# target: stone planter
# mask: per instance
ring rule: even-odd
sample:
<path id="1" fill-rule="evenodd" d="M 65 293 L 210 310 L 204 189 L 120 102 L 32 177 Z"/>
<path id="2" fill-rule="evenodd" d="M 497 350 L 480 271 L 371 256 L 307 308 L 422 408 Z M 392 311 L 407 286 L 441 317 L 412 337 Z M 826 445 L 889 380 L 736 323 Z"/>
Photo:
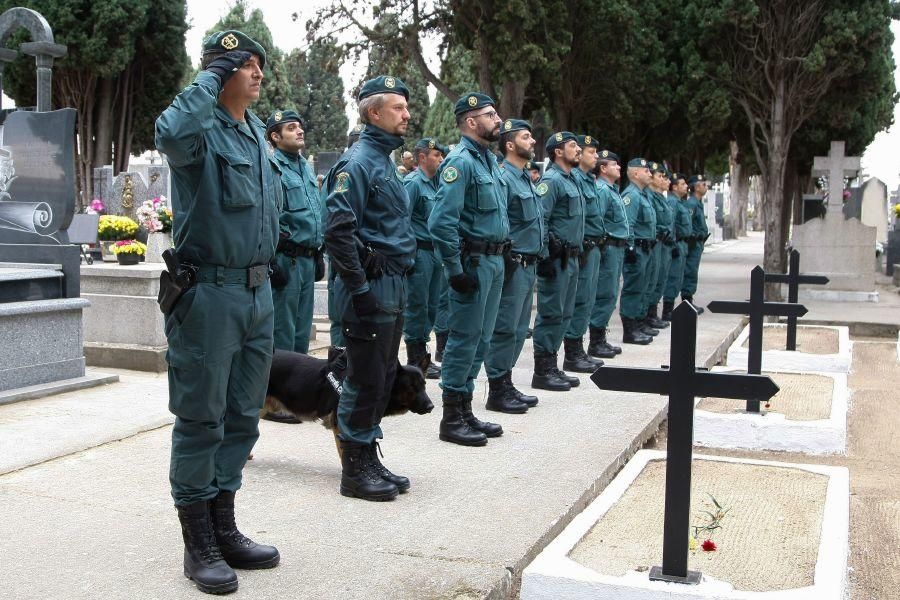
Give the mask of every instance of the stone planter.
<path id="1" fill-rule="evenodd" d="M 120 265 L 137 265 L 140 261 L 140 255 L 133 253 L 124 253 L 124 252 L 116 255 L 116 259 Z"/>
<path id="2" fill-rule="evenodd" d="M 173 242 L 171 233 L 167 232 L 155 232 L 148 235 L 146 257 L 145 262 L 150 263 L 163 263 L 162 253 L 166 250 L 173 247 Z"/>

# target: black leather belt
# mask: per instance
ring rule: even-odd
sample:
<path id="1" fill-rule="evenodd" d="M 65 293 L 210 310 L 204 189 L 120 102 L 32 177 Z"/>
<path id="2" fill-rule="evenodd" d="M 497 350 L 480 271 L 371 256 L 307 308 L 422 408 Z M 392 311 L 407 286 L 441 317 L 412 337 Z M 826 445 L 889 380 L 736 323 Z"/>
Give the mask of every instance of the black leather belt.
<path id="1" fill-rule="evenodd" d="M 416 242 L 417 249 L 421 250 L 434 251 L 434 247 L 433 242 L 429 241 L 423 241 L 417 239 Z"/>
<path id="2" fill-rule="evenodd" d="M 583 250 L 585 254 L 589 253 L 593 248 L 601 248 L 605 245 L 606 241 L 606 237 L 600 238 L 589 237 L 585 236 L 583 244 Z"/>
<path id="3" fill-rule="evenodd" d="M 608 237 L 606 241 L 606 245 L 618 247 L 627 247 L 627 243 L 626 240 L 612 237 Z"/>
<path id="4" fill-rule="evenodd" d="M 490 242 L 481 240 L 465 239 L 461 239 L 461 249 L 462 253 L 467 254 L 498 255 L 504 254 L 509 250 L 511 243 L 508 239 L 501 242 Z"/>
<path id="5" fill-rule="evenodd" d="M 278 242 L 277 251 L 291 258 L 304 257 L 314 257 L 319 253 L 321 249 L 300 245 L 286 240 L 282 240 Z"/>
<path id="6" fill-rule="evenodd" d="M 669 239 L 670 235 L 667 231 L 665 232 L 658 232 L 656 236 L 656 239 L 661 242 L 665 242 Z"/>
<path id="7" fill-rule="evenodd" d="M 655 240 L 645 239 L 635 239 L 634 243 L 635 247 L 638 247 L 645 251 L 650 251 L 655 244 Z"/>
<path id="8" fill-rule="evenodd" d="M 514 262 L 518 263 L 524 268 L 537 263 L 541 258 L 537 255 L 517 253 L 510 253 L 510 259 Z"/>
<path id="9" fill-rule="evenodd" d="M 251 266 L 248 268 L 231 268 L 219 266 L 203 266 L 197 268 L 196 281 L 200 283 L 214 283 L 219 286 L 228 284 L 237 285 L 244 285 L 250 288 L 254 288 L 264 284 L 269 277 L 269 264 Z"/>

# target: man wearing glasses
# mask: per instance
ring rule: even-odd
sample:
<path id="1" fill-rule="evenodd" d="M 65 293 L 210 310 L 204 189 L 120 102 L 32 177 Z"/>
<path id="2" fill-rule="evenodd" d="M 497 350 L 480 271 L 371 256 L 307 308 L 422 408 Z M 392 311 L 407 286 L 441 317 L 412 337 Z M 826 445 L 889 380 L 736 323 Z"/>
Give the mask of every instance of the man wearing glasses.
<path id="1" fill-rule="evenodd" d="M 495 102 L 485 94 L 473 92 L 462 95 L 455 106 L 456 121 L 462 135 L 460 142 L 449 154 L 441 166 L 440 185 L 428 223 L 435 249 L 442 260 L 449 285 L 449 335 L 442 361 L 443 414 L 439 434 L 441 440 L 467 446 L 485 446 L 487 438 L 503 435 L 501 425 L 481 421 L 474 416 L 471 406 L 475 380 L 494 330 L 504 277 L 504 254 L 508 247 L 509 225 L 506 200 L 506 185 L 494 155 L 487 145 L 499 139 L 501 120 L 494 108 Z"/>

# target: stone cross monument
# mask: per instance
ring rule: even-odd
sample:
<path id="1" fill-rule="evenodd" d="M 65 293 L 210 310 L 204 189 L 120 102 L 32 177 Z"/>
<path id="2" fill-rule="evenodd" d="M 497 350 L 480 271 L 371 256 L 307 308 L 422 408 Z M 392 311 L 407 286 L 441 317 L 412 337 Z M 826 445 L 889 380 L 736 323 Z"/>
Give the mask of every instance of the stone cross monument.
<path id="1" fill-rule="evenodd" d="M 828 175 L 828 187 L 827 218 L 842 218 L 843 192 L 843 185 L 844 177 L 854 177 L 860 171 L 860 157 L 845 157 L 845 141 L 832 141 L 828 157 L 814 156 L 813 175 Z"/>

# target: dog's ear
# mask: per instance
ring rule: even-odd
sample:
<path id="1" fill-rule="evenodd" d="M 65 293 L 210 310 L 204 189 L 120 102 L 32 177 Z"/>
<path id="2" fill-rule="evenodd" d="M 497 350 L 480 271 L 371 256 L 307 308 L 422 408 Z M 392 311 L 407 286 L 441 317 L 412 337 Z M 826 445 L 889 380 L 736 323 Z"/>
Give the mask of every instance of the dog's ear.
<path id="1" fill-rule="evenodd" d="M 431 363 L 431 353 L 426 352 L 420 359 L 417 365 L 424 375 L 427 372 L 428 368 Z"/>

